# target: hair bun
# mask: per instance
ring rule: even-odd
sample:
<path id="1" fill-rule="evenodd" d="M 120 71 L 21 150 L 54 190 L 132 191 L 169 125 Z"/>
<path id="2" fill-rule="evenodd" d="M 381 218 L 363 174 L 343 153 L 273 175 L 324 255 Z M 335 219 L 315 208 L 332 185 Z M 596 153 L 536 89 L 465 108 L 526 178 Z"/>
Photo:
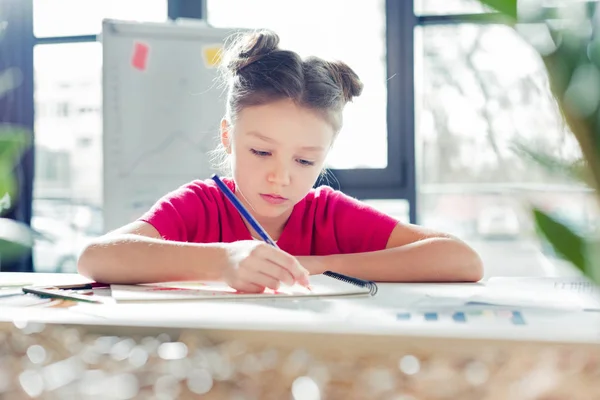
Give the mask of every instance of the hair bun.
<path id="1" fill-rule="evenodd" d="M 243 33 L 236 37 L 226 51 L 223 64 L 232 74 L 236 75 L 243 69 L 267 55 L 278 49 L 280 39 L 278 35 L 272 31 L 268 30 L 262 30 L 249 33 Z"/>
<path id="2" fill-rule="evenodd" d="M 325 66 L 335 81 L 341 88 L 345 102 L 349 102 L 355 97 L 360 96 L 363 89 L 363 84 L 357 74 L 345 63 L 341 61 L 336 61 L 332 62 L 327 62 Z"/>

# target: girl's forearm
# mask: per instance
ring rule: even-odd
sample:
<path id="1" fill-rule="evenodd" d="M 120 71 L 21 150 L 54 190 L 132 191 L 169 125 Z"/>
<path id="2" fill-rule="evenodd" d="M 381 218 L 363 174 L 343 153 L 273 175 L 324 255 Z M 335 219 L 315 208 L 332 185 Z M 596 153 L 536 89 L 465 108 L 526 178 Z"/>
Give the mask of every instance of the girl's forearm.
<path id="1" fill-rule="evenodd" d="M 428 238 L 399 247 L 374 252 L 334 255 L 319 257 L 299 257 L 299 261 L 312 273 L 321 273 L 327 270 L 335 271 L 362 279 L 386 282 L 469 282 L 481 280 L 483 273 L 483 267 L 480 257 L 466 244 L 457 240 L 449 238 Z"/>
<path id="2" fill-rule="evenodd" d="M 168 241 L 131 234 L 107 235 L 94 241 L 82 253 L 78 262 L 78 269 L 81 274 L 99 282 L 112 283 L 143 283 L 182 280 L 216 280 L 220 278 L 222 268 L 226 260 L 226 253 L 222 244 L 202 244 Z"/>

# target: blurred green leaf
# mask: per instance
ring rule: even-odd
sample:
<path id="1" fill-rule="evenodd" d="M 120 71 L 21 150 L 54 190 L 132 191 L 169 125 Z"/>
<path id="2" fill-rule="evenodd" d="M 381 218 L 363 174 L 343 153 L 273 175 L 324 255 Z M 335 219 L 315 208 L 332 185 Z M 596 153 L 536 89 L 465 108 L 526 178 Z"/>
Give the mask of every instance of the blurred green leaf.
<path id="1" fill-rule="evenodd" d="M 18 194 L 16 180 L 14 174 L 14 167 L 23 153 L 28 148 L 30 141 L 30 136 L 27 130 L 6 124 L 4 126 L 0 125 L 0 215 L 3 215 L 15 202 L 14 200 Z"/>
<path id="2" fill-rule="evenodd" d="M 3 215 L 10 211 L 16 202 L 17 192 L 17 182 L 14 173 L 14 167 L 30 144 L 30 135 L 28 131 L 19 127 L 7 124 L 0 124 L 0 215 Z M 29 226 L 17 221 L 6 218 L 0 218 L 0 265 L 20 259 L 30 252 L 33 245 L 33 233 Z"/>
<path id="3" fill-rule="evenodd" d="M 517 19 L 517 0 L 481 0 L 481 4 L 482 3 L 513 19 Z"/>
<path id="4" fill-rule="evenodd" d="M 28 131 L 19 127 L 6 124 L 0 126 L 0 161 L 5 162 L 9 162 L 14 165 L 23 152 L 30 144 L 30 136 Z"/>
<path id="5" fill-rule="evenodd" d="M 567 226 L 538 209 L 534 208 L 533 212 L 536 225 L 539 230 L 552 246 L 556 252 L 574 265 L 581 271 L 586 273 L 585 248 L 585 242 L 583 238 L 574 232 Z"/>
<path id="6" fill-rule="evenodd" d="M 27 225 L 8 218 L 0 218 L 0 263 L 10 262 L 19 259 L 27 254 L 33 246 L 33 235 L 32 231 Z"/>

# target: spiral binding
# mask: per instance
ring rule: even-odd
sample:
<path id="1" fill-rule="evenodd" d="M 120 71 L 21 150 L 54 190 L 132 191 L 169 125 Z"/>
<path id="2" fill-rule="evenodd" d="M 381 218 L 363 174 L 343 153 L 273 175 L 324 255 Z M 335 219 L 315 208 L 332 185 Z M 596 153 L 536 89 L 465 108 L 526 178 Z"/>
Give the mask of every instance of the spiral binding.
<path id="1" fill-rule="evenodd" d="M 326 271 L 322 274 L 336 279 L 341 281 L 355 285 L 363 288 L 367 288 L 369 291 L 369 295 L 374 296 L 378 291 L 378 287 L 375 282 L 361 279 L 345 275 L 331 271 Z"/>

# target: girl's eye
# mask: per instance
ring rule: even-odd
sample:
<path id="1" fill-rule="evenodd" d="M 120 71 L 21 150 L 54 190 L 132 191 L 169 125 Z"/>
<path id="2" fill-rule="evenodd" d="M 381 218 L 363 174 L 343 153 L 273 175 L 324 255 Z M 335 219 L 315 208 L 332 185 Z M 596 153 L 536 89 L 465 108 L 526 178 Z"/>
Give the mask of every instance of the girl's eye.
<path id="1" fill-rule="evenodd" d="M 251 152 L 256 155 L 260 157 L 265 157 L 271 155 L 271 153 L 266 151 L 258 151 L 260 150 L 251 149 Z"/>
<path id="2" fill-rule="evenodd" d="M 313 166 L 315 163 L 312 161 L 305 160 L 301 159 L 296 160 L 302 165 L 307 166 Z"/>
<path id="3" fill-rule="evenodd" d="M 250 149 L 251 153 L 259 157 L 267 157 L 272 155 L 272 153 L 268 151 L 262 151 L 254 149 Z M 314 166 L 315 162 L 307 160 L 302 159 L 298 159 L 296 160 L 300 165 L 305 166 Z"/>

